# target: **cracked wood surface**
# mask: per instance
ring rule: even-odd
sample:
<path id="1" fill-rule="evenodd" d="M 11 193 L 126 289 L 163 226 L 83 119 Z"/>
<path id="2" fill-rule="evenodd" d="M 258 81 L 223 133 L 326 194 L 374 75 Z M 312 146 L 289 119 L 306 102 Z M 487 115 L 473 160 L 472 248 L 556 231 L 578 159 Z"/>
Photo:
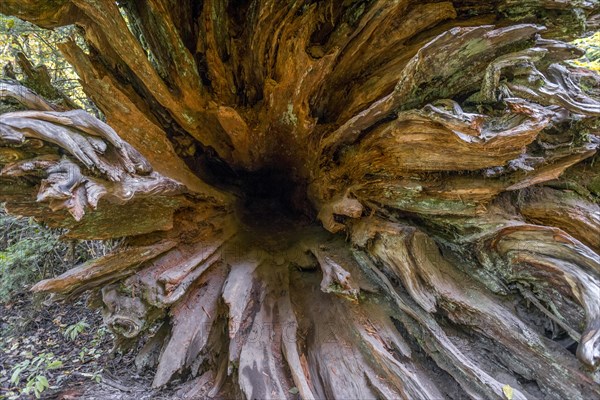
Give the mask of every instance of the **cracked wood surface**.
<path id="1" fill-rule="evenodd" d="M 68 40 L 59 47 L 79 75 L 84 89 L 106 117 L 106 122 L 42 96 L 12 80 L 0 81 L 0 101 L 21 104 L 19 110 L 0 115 L 0 197 L 10 212 L 34 217 L 77 238 L 125 237 L 121 250 L 33 286 L 66 298 L 88 291 L 123 347 L 149 336 L 136 361 L 139 368 L 155 368 L 154 386 L 160 387 L 178 377 L 200 377 L 188 397 L 300 398 L 504 399 L 507 384 L 516 399 L 588 399 L 600 397 L 599 255 L 600 171 L 598 166 L 600 86 L 598 75 L 565 64 L 582 53 L 566 41 L 581 35 L 598 19 L 598 1 L 361 1 L 333 2 L 254 0 L 239 2 L 154 0 L 147 2 L 4 0 L 3 11 L 48 28 L 74 23 L 82 28 L 87 50 Z"/>

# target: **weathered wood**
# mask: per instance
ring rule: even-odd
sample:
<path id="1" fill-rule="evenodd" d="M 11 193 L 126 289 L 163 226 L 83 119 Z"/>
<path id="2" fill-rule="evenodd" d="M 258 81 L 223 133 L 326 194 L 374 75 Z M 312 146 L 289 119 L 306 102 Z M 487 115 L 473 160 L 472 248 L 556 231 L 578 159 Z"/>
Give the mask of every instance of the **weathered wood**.
<path id="1" fill-rule="evenodd" d="M 527 220 L 537 224 L 559 227 L 586 244 L 596 251 L 600 251 L 600 205 L 581 197 L 574 192 L 566 193 L 560 190 L 545 187 L 528 190 L 522 193 L 522 199 L 518 209 Z"/>
<path id="2" fill-rule="evenodd" d="M 457 272 L 439 253 L 433 241 L 413 227 L 404 227 L 382 222 L 375 222 L 374 227 L 382 226 L 382 232 L 366 225 L 367 233 L 362 232 L 358 235 L 369 235 L 372 239 L 369 252 L 379 258 L 391 275 L 399 278 L 415 300 L 428 312 L 433 312 L 439 307 L 443 308 L 449 318 L 461 324 L 474 326 L 474 330 L 498 342 L 510 350 L 510 354 L 539 381 L 554 381 L 564 374 L 571 374 L 573 383 L 588 379 L 565 356 L 551 353 L 552 347 L 545 343 L 543 338 L 539 336 L 511 313 L 509 308 L 502 306 L 501 301 L 487 296 L 465 277 L 461 277 Z M 578 296 L 588 312 L 588 325 L 593 332 L 590 336 L 591 343 L 582 337 L 578 354 L 582 362 L 589 363 L 595 348 L 596 305 L 588 294 L 598 291 L 596 279 L 591 276 L 584 277 L 585 272 L 577 270 L 565 259 L 565 268 L 557 267 L 572 280 L 577 281 L 582 294 Z M 550 244 L 532 243 L 533 237 L 515 244 L 517 253 L 520 249 L 525 254 Z M 566 397 L 579 396 L 580 392 L 576 385 L 566 385 L 557 389 Z M 518 260 L 519 255 L 512 250 L 503 249 L 503 254 L 510 254 L 511 263 L 518 264 L 525 262 L 527 255 Z M 557 251 L 552 253 L 558 263 L 560 258 L 572 258 Z M 550 360 L 563 359 L 557 369 Z M 541 273 L 548 280 L 548 269 Z M 468 292 L 461 288 L 465 283 L 469 287 Z M 589 393 L 589 396 L 597 395 L 597 389 Z M 541 257 L 534 262 L 542 263 Z M 538 269 L 540 264 L 530 266 Z M 532 263 L 535 257 L 530 257 Z M 486 329 L 480 330 L 483 325 Z"/>
<path id="3" fill-rule="evenodd" d="M 82 28 L 85 50 L 72 40 L 58 46 L 80 77 L 83 88 L 106 117 L 106 123 L 77 110 L 66 110 L 9 80 L 0 90 L 0 98 L 22 110 L 0 114 L 0 196 L 9 211 L 34 217 L 79 238 L 125 237 L 124 249 L 35 286 L 34 290 L 73 295 L 92 289 L 100 301 L 105 321 L 122 342 L 134 343 L 153 331 L 136 361 L 139 368 L 158 368 L 152 385 L 160 387 L 177 377 L 199 377 L 179 392 L 188 397 L 260 398 L 461 399 L 588 399 L 600 397 L 600 255 L 600 166 L 596 153 L 600 143 L 600 76 L 564 63 L 583 54 L 566 40 L 585 33 L 587 23 L 596 24 L 600 5 L 597 1 L 320 1 L 251 0 L 242 2 L 153 0 L 148 2 L 5 0 L 2 11 L 50 28 L 73 23 Z M 25 64 L 32 76 L 44 68 Z"/>
<path id="4" fill-rule="evenodd" d="M 41 291 L 59 293 L 67 293 L 78 290 L 81 286 L 89 288 L 111 280 L 115 280 L 132 273 L 145 262 L 152 259 L 176 246 L 177 243 L 173 241 L 164 241 L 150 246 L 140 247 L 135 247 L 124 249 L 103 257 L 83 264 L 69 270 L 63 274 L 57 277 L 41 281 L 32 287 L 33 291 Z"/>
<path id="5" fill-rule="evenodd" d="M 50 111 L 60 111 L 60 108 L 38 95 L 33 91 L 15 81 L 4 79 L 0 80 L 0 100 L 3 101 L 7 99 L 13 99 L 29 110 Z"/>
<path id="6" fill-rule="evenodd" d="M 185 298 L 171 310 L 172 322 L 171 338 L 165 346 L 160 357 L 153 383 L 153 387 L 160 387 L 167 383 L 173 375 L 184 367 L 193 364 L 200 355 L 208 341 L 208 336 L 215 319 L 218 315 L 217 304 L 227 272 L 224 264 L 214 268 L 201 279 L 187 293 Z M 194 307 L 190 307 L 193 303 Z"/>

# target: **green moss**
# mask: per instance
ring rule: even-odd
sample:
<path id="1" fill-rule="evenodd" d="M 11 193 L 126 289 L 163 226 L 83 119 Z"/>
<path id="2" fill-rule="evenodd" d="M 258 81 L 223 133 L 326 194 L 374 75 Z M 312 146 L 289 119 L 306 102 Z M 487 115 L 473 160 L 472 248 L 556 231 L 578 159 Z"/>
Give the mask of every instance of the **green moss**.
<path id="1" fill-rule="evenodd" d="M 592 192 L 595 195 L 600 197 L 600 176 L 597 176 L 589 183 L 587 187 L 591 193 Z"/>
<path id="2" fill-rule="evenodd" d="M 118 292 L 125 295 L 129 297 L 134 297 L 133 295 L 133 291 L 131 287 L 126 286 L 124 282 L 120 282 L 118 289 Z"/>
<path id="3" fill-rule="evenodd" d="M 347 13 L 346 19 L 350 25 L 355 25 L 363 14 L 365 10 L 365 3 L 361 3 L 356 7 L 354 7 L 350 9 L 348 15 Z"/>
<path id="4" fill-rule="evenodd" d="M 438 211 L 450 213 L 455 212 L 465 212 L 466 210 L 474 208 L 476 205 L 475 203 L 459 201 L 436 199 L 435 197 L 426 199 L 407 202 L 406 201 L 398 203 L 398 206 L 404 205 L 406 210 L 411 211 L 429 213 L 432 211 Z"/>
<path id="5" fill-rule="evenodd" d="M 471 55 L 476 55 L 488 50 L 489 46 L 484 40 L 480 39 L 478 40 L 474 40 L 468 43 L 467 45 L 462 52 L 467 57 Z"/>
<path id="6" fill-rule="evenodd" d="M 350 292 L 338 283 L 334 282 L 328 286 L 326 291 L 329 293 L 333 293 L 337 295 L 342 298 L 343 298 L 352 302 L 357 302 L 359 297 L 357 294 Z"/>

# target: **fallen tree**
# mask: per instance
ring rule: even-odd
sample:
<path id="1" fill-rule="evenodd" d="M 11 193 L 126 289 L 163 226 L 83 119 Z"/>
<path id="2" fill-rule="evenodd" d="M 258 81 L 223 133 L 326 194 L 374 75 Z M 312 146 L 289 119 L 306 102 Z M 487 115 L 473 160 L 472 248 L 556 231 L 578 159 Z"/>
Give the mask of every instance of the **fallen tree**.
<path id="1" fill-rule="evenodd" d="M 177 376 L 200 376 L 189 397 L 243 396 L 249 398 L 424 398 L 592 399 L 600 396 L 600 205 L 600 165 L 597 161 L 600 78 L 563 62 L 582 54 L 566 41 L 584 34 L 598 17 L 596 1 L 321 1 L 152 1 L 4 0 L 2 11 L 47 28 L 76 24 L 88 43 L 86 49 L 69 40 L 59 48 L 76 70 L 84 89 L 106 117 L 105 123 L 66 102 L 52 103 L 9 79 L 2 83 L 1 97 L 16 108 L 0 116 L 0 198 L 11 213 L 35 217 L 51 226 L 69 229 L 68 237 L 90 239 L 127 238 L 116 252 L 34 285 L 33 291 L 53 293 L 58 300 L 90 292 L 90 305 L 102 308 L 106 322 L 124 346 L 144 343 L 136 359 L 139 368 L 157 368 L 153 386 L 161 387 Z"/>

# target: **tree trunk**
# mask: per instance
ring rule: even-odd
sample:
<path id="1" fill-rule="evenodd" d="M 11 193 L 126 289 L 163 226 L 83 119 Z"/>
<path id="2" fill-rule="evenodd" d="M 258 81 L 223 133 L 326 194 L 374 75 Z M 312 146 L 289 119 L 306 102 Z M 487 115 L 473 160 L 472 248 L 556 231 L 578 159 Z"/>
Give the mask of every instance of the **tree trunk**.
<path id="1" fill-rule="evenodd" d="M 69 229 L 69 238 L 102 239 L 126 237 L 121 249 L 33 287 L 66 299 L 91 291 L 91 305 L 103 307 L 105 321 L 124 345 L 143 344 L 137 358 L 138 368 L 157 368 L 153 385 L 160 388 L 175 377 L 199 376 L 187 395 L 194 398 L 217 397 L 332 399 L 591 399 L 600 397 L 600 165 L 597 161 L 600 77 L 564 63 L 582 53 L 565 41 L 584 34 L 589 21 L 596 21 L 597 1 L 394 1 L 382 0 L 324 1 L 226 0 L 174 1 L 4 0 L 1 11 L 49 28 L 75 23 L 85 36 L 85 48 L 70 40 L 59 47 L 78 73 L 85 90 L 106 117 L 105 123 L 84 112 L 50 102 L 12 81 L 2 82 L 2 100 L 22 103 L 21 110 L 0 115 L 0 197 L 11 213 L 33 216 L 51 226 Z"/>

